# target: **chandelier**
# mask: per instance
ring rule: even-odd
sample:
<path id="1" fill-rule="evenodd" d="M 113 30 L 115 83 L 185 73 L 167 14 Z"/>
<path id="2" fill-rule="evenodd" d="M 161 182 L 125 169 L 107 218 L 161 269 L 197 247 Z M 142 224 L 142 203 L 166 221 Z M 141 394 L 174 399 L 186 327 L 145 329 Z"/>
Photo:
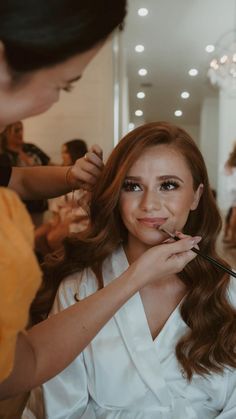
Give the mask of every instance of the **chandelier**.
<path id="1" fill-rule="evenodd" d="M 223 35 L 216 44 L 216 49 L 215 47 L 216 55 L 210 62 L 210 67 L 208 71 L 208 76 L 212 84 L 217 86 L 221 88 L 228 88 L 236 91 L 236 30 L 231 30 Z"/>

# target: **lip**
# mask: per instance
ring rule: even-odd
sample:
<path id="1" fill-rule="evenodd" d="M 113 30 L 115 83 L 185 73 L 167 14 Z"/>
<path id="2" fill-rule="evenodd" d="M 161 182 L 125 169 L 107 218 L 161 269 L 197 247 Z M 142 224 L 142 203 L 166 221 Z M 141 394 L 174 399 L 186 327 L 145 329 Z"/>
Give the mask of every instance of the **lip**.
<path id="1" fill-rule="evenodd" d="M 153 228 L 157 228 L 164 224 L 167 220 L 167 218 L 153 217 L 146 217 L 142 218 L 137 218 L 138 222 L 148 227 Z"/>

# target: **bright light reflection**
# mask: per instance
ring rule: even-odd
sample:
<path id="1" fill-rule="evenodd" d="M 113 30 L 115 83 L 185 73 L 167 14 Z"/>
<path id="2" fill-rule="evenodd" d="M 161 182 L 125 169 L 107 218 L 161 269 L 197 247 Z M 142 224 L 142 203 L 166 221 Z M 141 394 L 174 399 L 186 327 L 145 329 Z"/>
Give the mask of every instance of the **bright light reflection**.
<path id="1" fill-rule="evenodd" d="M 189 92 L 185 91 L 184 90 L 181 94 L 181 98 L 186 99 L 188 99 L 190 96 Z"/>
<path id="2" fill-rule="evenodd" d="M 137 93 L 137 98 L 142 99 L 146 97 L 144 96 L 146 96 L 144 92 L 141 91 Z"/>
<path id="3" fill-rule="evenodd" d="M 176 117 L 181 117 L 183 113 L 181 110 L 176 110 L 174 114 L 175 114 Z"/>
<path id="4" fill-rule="evenodd" d="M 215 48 L 215 46 L 210 44 L 206 46 L 205 49 L 206 52 L 210 53 L 214 52 Z"/>
<path id="5" fill-rule="evenodd" d="M 143 111 L 141 110 L 136 110 L 135 113 L 135 115 L 139 117 L 142 116 L 143 116 Z"/>
<path id="6" fill-rule="evenodd" d="M 138 72 L 139 75 L 142 76 L 146 76 L 147 74 L 147 70 L 143 68 L 141 68 Z"/>
<path id="7" fill-rule="evenodd" d="M 149 15 L 148 14 L 148 9 L 146 8 L 139 8 L 138 11 L 138 15 L 142 17 Z"/>
<path id="8" fill-rule="evenodd" d="M 140 44 L 135 46 L 135 51 L 141 53 L 139 52 L 143 52 L 145 48 L 144 47 L 144 46 Z"/>
<path id="9" fill-rule="evenodd" d="M 198 75 L 198 70 L 193 68 L 189 70 L 188 74 L 193 77 Z"/>

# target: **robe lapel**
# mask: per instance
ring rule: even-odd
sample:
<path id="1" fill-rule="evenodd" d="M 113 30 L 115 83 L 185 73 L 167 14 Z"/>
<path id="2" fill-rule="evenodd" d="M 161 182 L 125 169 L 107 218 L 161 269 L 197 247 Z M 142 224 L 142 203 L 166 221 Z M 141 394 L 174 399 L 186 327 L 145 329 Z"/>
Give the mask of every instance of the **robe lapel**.
<path id="1" fill-rule="evenodd" d="M 163 411 L 171 405 L 171 398 L 165 381 L 163 377 L 163 373 L 156 349 L 150 333 L 143 307 L 139 293 L 137 293 L 118 311 L 114 317 L 130 356 L 144 382 L 155 395 L 163 407 Z M 104 282 L 107 284 L 113 279 L 123 273 L 129 267 L 123 248 L 119 248 L 113 255 L 112 259 L 104 267 L 104 272 L 107 272 L 104 276 Z"/>
<path id="2" fill-rule="evenodd" d="M 170 347 L 176 339 L 176 328 L 164 327 L 158 336 L 157 340 L 153 341 L 147 321 L 140 294 L 136 293 L 115 315 L 114 317 L 128 352 L 140 376 L 147 386 L 153 393 L 158 400 L 160 405 L 157 410 L 163 413 L 163 417 L 174 419 L 183 419 L 183 417 L 190 419 L 197 419 L 197 416 L 190 404 L 185 398 L 178 398 L 176 400 L 169 390 L 169 387 L 165 379 L 165 371 L 163 371 L 163 366 L 161 362 L 162 355 L 161 344 L 162 339 L 167 339 Z M 120 247 L 113 254 L 112 258 L 107 260 L 104 265 L 104 285 L 106 285 L 125 271 L 129 265 L 126 256 L 122 247 Z M 169 318 L 166 324 L 172 321 L 172 317 L 179 316 L 178 308 Z M 184 322 L 178 322 L 182 330 Z M 162 335 L 160 341 L 159 340 L 159 335 Z"/>

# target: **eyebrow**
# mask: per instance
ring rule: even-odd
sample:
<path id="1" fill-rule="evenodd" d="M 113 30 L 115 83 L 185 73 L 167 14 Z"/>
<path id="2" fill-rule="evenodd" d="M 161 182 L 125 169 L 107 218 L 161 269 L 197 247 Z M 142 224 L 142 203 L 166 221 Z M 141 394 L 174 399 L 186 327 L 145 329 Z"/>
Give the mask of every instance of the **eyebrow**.
<path id="1" fill-rule="evenodd" d="M 162 181 L 170 179 L 176 179 L 180 181 L 182 183 L 184 183 L 184 181 L 179 177 L 175 175 L 164 175 L 162 176 L 158 176 L 155 178 L 159 181 Z M 134 180 L 138 181 L 142 181 L 142 177 L 138 176 L 126 176 L 125 180 L 126 179 Z"/>

